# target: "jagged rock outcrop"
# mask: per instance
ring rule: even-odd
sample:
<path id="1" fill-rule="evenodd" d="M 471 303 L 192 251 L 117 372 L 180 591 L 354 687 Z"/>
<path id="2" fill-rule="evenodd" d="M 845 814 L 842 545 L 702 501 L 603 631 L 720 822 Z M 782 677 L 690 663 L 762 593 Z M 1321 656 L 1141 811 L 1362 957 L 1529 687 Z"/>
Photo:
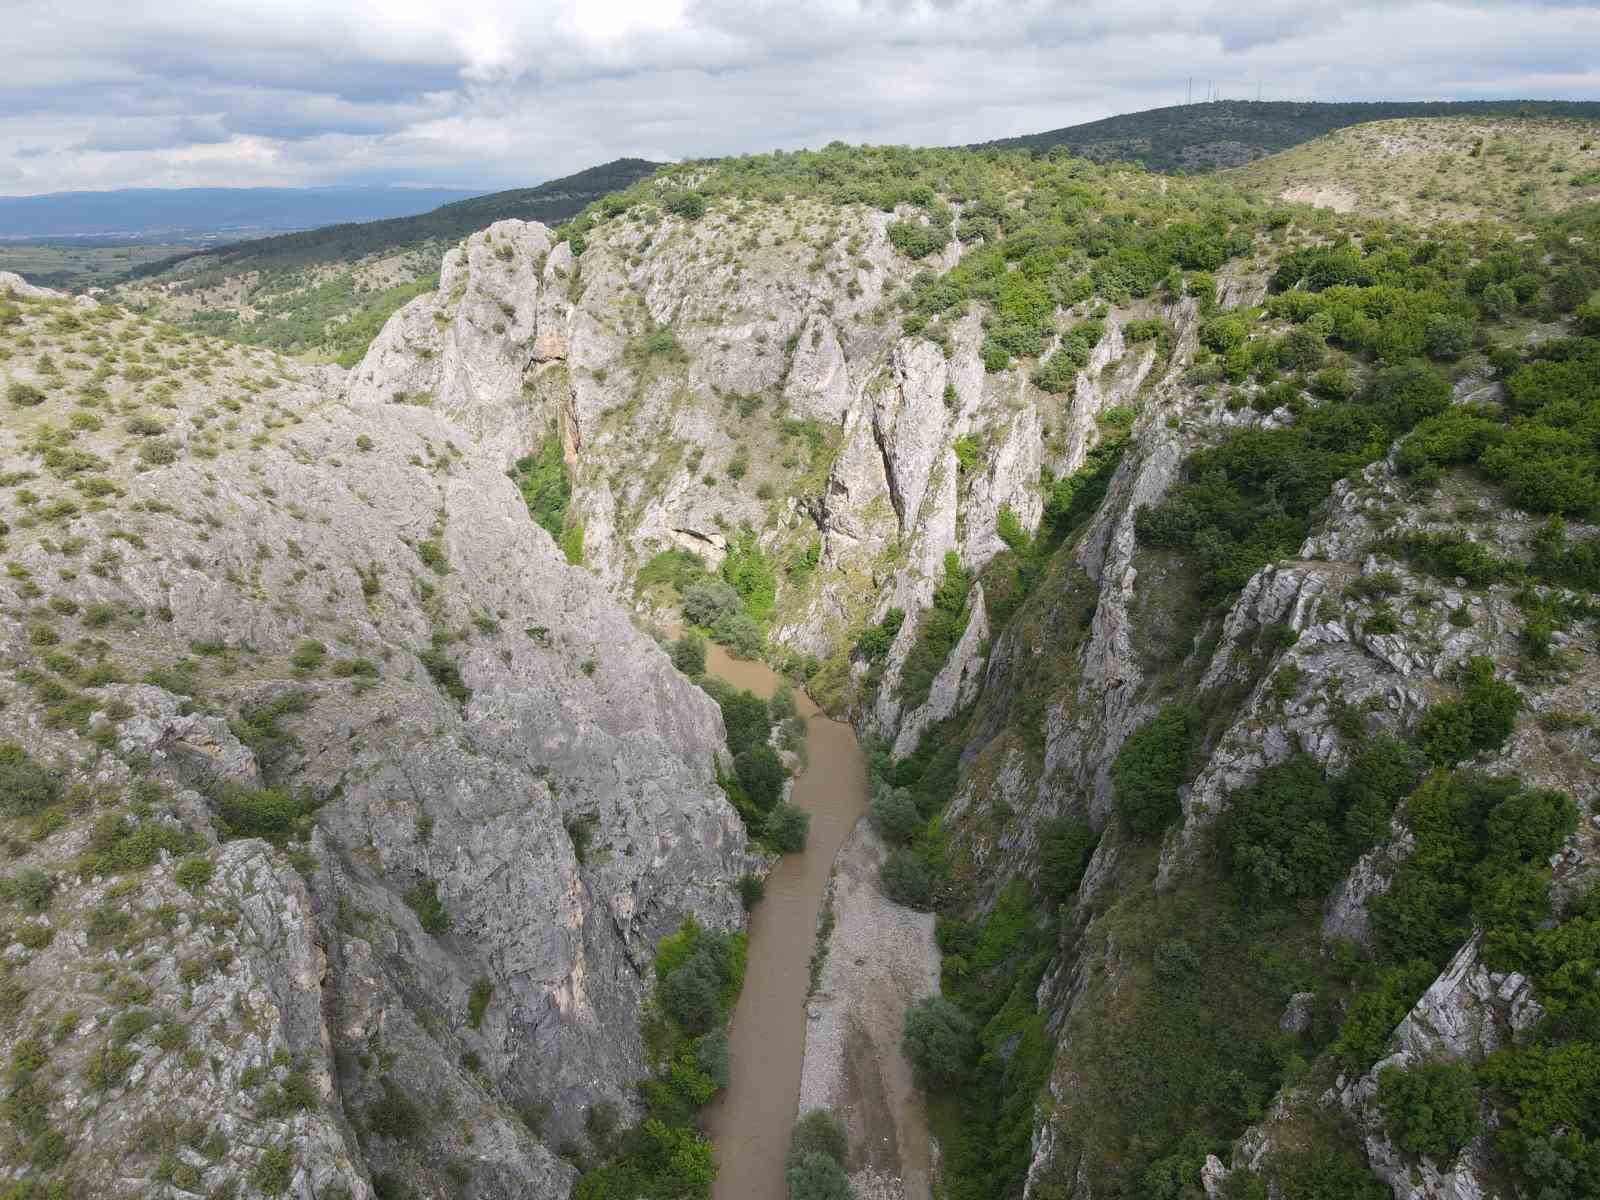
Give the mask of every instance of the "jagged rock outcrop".
<path id="1" fill-rule="evenodd" d="M 65 1138 L 69 1167 L 107 1196 L 146 1190 L 158 1169 L 215 1181 L 288 1171 L 296 1195 L 365 1195 L 377 1173 L 430 1188 L 469 1178 L 478 1196 L 563 1195 L 575 1172 L 547 1147 L 581 1130 L 586 1107 L 605 1100 L 629 1108 L 643 1066 L 637 1019 L 657 940 L 688 916 L 723 929 L 742 920 L 734 883 L 750 866 L 743 827 L 715 782 L 725 740 L 719 713 L 585 572 L 569 566 L 502 472 L 510 431 L 484 399 L 522 370 L 480 358 L 463 329 L 443 335 L 434 409 L 393 401 L 388 384 L 342 401 L 339 372 L 264 367 L 256 353 L 193 340 L 186 351 L 209 360 L 208 378 L 173 377 L 169 405 L 142 408 L 134 385 L 110 378 L 111 400 L 160 427 L 80 422 L 65 457 L 39 431 L 63 420 L 82 355 L 116 363 L 115 334 L 164 335 L 113 308 L 57 330 L 54 301 L 22 300 L 23 331 L 56 348 L 62 378 L 34 376 L 48 398 L 0 431 L 8 487 L 27 479 L 40 508 L 3 540 L 10 569 L 0 640 L 9 662 L 0 732 L 124 823 L 96 828 L 90 850 L 139 821 L 211 864 L 209 880 L 186 890 L 170 853 L 143 869 L 82 867 L 91 818 L 74 809 L 18 849 L 6 872 L 42 871 L 55 882 L 42 919 L 55 938 L 35 951 L 33 933 L 6 953 L 20 1006 L 0 1034 L 8 1054 L 31 1027 L 72 1020 L 72 1054 L 51 1063 L 49 1121 Z M 459 271 L 525 271 L 538 236 L 521 227 L 471 246 Z M 134 1060 L 114 1087 L 97 1084 L 93 1061 L 111 1051 Z M 492 292 L 468 286 L 459 303 L 484 321 L 499 319 Z M 141 1135 L 136 1116 L 172 1116 L 173 1136 Z M 280 842 L 217 840 L 242 823 Z M 391 348 L 418 325 L 409 309 L 385 337 Z M 212 422 L 222 394 L 232 411 L 226 432 Z M 124 1041 L 132 1011 L 156 1014 Z M 532 292 L 524 315 L 503 318 L 531 331 Z"/>

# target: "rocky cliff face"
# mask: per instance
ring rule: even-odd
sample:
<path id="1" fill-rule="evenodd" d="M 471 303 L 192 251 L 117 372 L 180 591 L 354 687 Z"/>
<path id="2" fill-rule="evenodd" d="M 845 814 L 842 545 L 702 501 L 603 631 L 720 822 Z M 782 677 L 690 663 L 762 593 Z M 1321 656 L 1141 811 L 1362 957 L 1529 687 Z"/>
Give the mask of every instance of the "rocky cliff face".
<path id="1" fill-rule="evenodd" d="M 982 327 L 976 313 L 953 324 L 948 347 L 900 334 L 886 302 L 929 265 L 946 270 L 960 258 L 956 242 L 935 261 L 914 262 L 895 250 L 885 234 L 894 214 L 792 201 L 781 206 L 753 201 L 723 207 L 695 222 L 655 213 L 608 222 L 577 256 L 540 226 L 503 221 L 446 255 L 439 292 L 412 302 L 386 328 L 354 375 L 350 393 L 355 404 L 421 397 L 469 424 L 507 464 L 557 436 L 574 478 L 568 521 L 582 527 L 585 562 L 623 600 L 633 599 L 636 572 L 659 551 L 685 548 L 715 568 L 738 530 L 749 527 L 781 567 L 812 551 L 816 568 L 783 579 L 771 636 L 775 644 L 821 658 L 838 654 L 858 628 L 897 607 L 908 614 L 887 662 L 871 723 L 905 749 L 921 730 L 972 698 L 989 630 L 981 604 L 972 605 L 961 651 L 919 712 L 902 712 L 896 694 L 900 672 L 951 551 L 967 569 L 978 569 L 1003 547 L 996 521 L 1005 507 L 1031 532 L 1042 512 L 1041 470 L 1070 475 L 1099 438 L 1097 417 L 1136 396 L 1156 361 L 1153 348 L 1126 346 L 1114 312 L 1071 400 L 1037 391 L 1017 372 L 986 374 L 980 357 Z"/>
<path id="2" fill-rule="evenodd" d="M 358 372 L 352 395 L 376 403 L 391 381 L 472 418 L 506 463 L 557 436 L 574 480 L 568 520 L 583 525 L 586 563 L 626 602 L 639 569 L 662 549 L 690 549 L 714 566 L 745 526 L 780 565 L 814 552 L 815 567 L 781 579 L 771 638 L 780 646 L 843 664 L 846 640 L 896 607 L 907 614 L 856 717 L 904 759 L 937 721 L 974 705 L 957 794 L 943 821 L 980 913 L 1008 877 L 1037 863 L 1041 827 L 1063 816 L 1106 827 L 1112 805 L 1111 765 L 1124 739 L 1178 693 L 1205 696 L 1206 753 L 1183 792 L 1183 821 L 1163 839 L 1152 879 L 1144 878 L 1140 850 L 1118 835 L 1101 838 L 1037 1000 L 1059 1042 L 1048 1108 L 1041 1108 L 1028 1194 L 1047 1197 L 1090 1195 L 1083 1058 L 1105 1052 L 1074 1034 L 1137 968 L 1120 957 L 1116 910 L 1189 886 L 1231 793 L 1298 752 L 1337 772 L 1351 759 L 1350 712 L 1366 735 L 1403 732 L 1430 702 L 1450 696 L 1456 668 L 1474 654 L 1514 662 L 1521 623 L 1512 586 L 1443 585 L 1370 549 L 1379 535 L 1472 527 L 1501 554 L 1526 558 L 1535 526 L 1479 484 L 1453 477 L 1425 504 L 1386 460 L 1339 486 L 1299 555 L 1261 570 L 1220 615 L 1194 626 L 1199 604 L 1181 561 L 1137 543 L 1134 518 L 1175 484 L 1184 457 L 1228 429 L 1284 425 L 1288 412 L 1254 412 L 1191 377 L 1200 315 L 1193 299 L 1105 313 L 1105 332 L 1067 400 L 1035 389 L 1020 370 L 984 371 L 980 309 L 950 323 L 941 343 L 900 334 L 887 303 L 921 270 L 949 270 L 959 245 L 919 265 L 898 254 L 886 235 L 891 213 L 791 202 L 725 201 L 694 222 L 642 208 L 590 230 L 580 254 L 536 228 L 507 223 L 473 238 L 447 261 L 440 293 L 414 302 L 386 331 Z M 1000 552 L 1003 508 L 1031 533 L 1042 520 L 1041 471 L 1069 476 L 1099 440 L 1103 413 L 1137 409 L 1120 467 L 1090 524 L 1056 559 L 1022 611 L 998 627 L 981 584 L 968 597 L 963 630 L 925 695 L 907 706 L 899 682 L 950 554 L 975 573 Z M 1482 769 L 1585 796 L 1591 788 L 1596 755 L 1531 720 Z M 1325 939 L 1366 939 L 1366 898 L 1381 891 L 1412 843 L 1399 821 L 1390 841 L 1365 854 L 1327 903 Z M 1520 681 L 1528 710 L 1595 720 L 1598 665 L 1579 639 L 1563 640 L 1574 669 Z M 1340 1093 L 1398 1194 L 1411 1168 L 1372 1125 L 1371 1080 Z M 1216 297 L 1223 310 L 1259 302 L 1266 275 L 1247 264 L 1221 274 Z M 1161 315 L 1173 337 L 1165 353 L 1124 340 L 1124 320 Z M 1442 976 L 1433 1004 L 1469 1022 L 1474 996 L 1502 987 L 1450 988 Z M 1477 1195 L 1457 1174 L 1433 1174 L 1415 1195 Z M 1577 871 L 1596 860 L 1592 823 L 1567 849 Z M 1382 577 L 1383 599 L 1351 600 L 1366 577 Z M 1247 1138 L 1242 1164 L 1258 1162 L 1266 1132 Z M 1469 379 L 1456 400 L 1494 399 Z M 1286 1092 L 1272 1111 L 1293 1114 L 1296 1095 Z M 1395 623 L 1369 620 L 1381 603 Z"/>
<path id="3" fill-rule="evenodd" d="M 733 882 L 748 868 L 743 827 L 715 783 L 724 737 L 719 714 L 585 572 L 569 567 L 502 472 L 509 433 L 497 408 L 472 403 L 505 380 L 520 390 L 521 360 L 503 368 L 463 341 L 442 347 L 435 408 L 399 402 L 411 379 L 359 380 L 346 403 L 341 372 L 306 370 L 104 309 L 19 292 L 4 340 L 32 351 L 6 364 L 15 388 L 0 443 L 6 491 L 5 694 L 0 740 L 49 786 L 6 785 L 5 1048 L 44 1097 L 8 1136 L 12 1178 L 69 1176 L 97 1195 L 208 1191 L 228 1183 L 307 1196 L 370 1196 L 373 1177 L 482 1195 L 563 1195 L 574 1171 L 548 1147 L 579 1134 L 588 1105 L 630 1102 L 642 1066 L 637 1017 L 657 940 L 687 916 L 724 929 L 740 920 Z M 491 312 L 483 294 L 461 296 L 467 314 L 533 328 L 532 230 L 517 243 L 530 294 L 521 315 Z"/>

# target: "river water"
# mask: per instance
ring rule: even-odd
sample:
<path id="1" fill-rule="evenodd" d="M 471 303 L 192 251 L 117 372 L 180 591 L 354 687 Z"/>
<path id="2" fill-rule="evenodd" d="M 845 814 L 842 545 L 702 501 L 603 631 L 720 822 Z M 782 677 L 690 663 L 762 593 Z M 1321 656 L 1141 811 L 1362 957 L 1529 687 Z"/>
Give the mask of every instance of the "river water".
<path id="1" fill-rule="evenodd" d="M 867 807 L 863 754 L 850 727 L 826 717 L 804 693 L 796 693 L 798 712 L 807 722 L 808 767 L 795 783 L 790 801 L 812 815 L 806 850 L 780 859 L 767 879 L 766 895 L 749 917 L 747 972 L 730 1028 L 731 1069 L 729 1085 L 708 1110 L 708 1127 L 720 1166 L 712 1200 L 786 1200 L 782 1165 L 798 1104 L 806 1031 L 805 998 L 818 914 L 835 855 Z M 715 644 L 707 646 L 708 673 L 762 696 L 770 696 L 781 680 L 763 663 L 734 660 Z"/>

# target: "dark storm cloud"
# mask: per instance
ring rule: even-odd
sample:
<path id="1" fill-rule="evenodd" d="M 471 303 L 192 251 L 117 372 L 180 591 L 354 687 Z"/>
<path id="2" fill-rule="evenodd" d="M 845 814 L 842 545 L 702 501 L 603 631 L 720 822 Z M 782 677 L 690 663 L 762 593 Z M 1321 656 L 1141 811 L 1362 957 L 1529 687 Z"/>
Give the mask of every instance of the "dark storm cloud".
<path id="1" fill-rule="evenodd" d="M 142 185 L 407 181 L 495 186 L 532 182 L 623 154 L 668 157 L 856 140 L 950 144 L 1030 132 L 1183 100 L 1187 79 L 1231 97 L 1330 99 L 1600 96 L 1600 18 L 1593 4 L 1548 0 L 1390 0 L 1337 4 L 1321 0 L 1088 0 L 1070 4 L 1055 0 L 464 0 L 449 7 L 421 0 L 168 0 L 156 7 L 97 0 L 13 0 L 6 15 L 15 55 L 0 83 L 0 174 L 9 192 Z"/>

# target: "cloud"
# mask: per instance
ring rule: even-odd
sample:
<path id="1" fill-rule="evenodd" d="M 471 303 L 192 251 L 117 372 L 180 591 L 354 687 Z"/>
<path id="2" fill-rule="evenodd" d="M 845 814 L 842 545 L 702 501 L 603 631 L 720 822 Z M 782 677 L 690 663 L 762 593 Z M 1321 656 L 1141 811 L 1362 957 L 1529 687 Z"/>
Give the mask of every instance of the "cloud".
<path id="1" fill-rule="evenodd" d="M 514 187 L 629 153 L 660 158 L 816 145 L 834 140 L 953 144 L 1030 132 L 1181 101 L 1191 76 L 1199 97 L 1214 83 L 1223 96 L 1312 99 L 1600 96 L 1600 14 L 1592 4 L 1545 0 L 1232 0 L 1082 0 L 518 0 L 169 0 L 155 7 L 100 0 L 15 0 L 6 7 L 9 39 L 30 51 L 13 59 L 0 83 L 0 171 L 9 192 L 147 185 L 397 182 Z"/>

